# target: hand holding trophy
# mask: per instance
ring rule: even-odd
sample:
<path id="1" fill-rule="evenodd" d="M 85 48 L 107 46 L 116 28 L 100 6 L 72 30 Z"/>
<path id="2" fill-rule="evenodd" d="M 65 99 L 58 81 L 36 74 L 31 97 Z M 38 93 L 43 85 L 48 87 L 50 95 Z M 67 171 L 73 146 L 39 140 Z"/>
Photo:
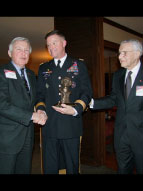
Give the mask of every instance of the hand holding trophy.
<path id="1" fill-rule="evenodd" d="M 56 104 L 54 105 L 57 107 L 62 107 L 61 104 L 65 104 L 67 105 L 74 106 L 77 104 L 75 103 L 71 103 L 69 97 L 71 93 L 70 88 L 71 84 L 72 86 L 72 81 L 70 77 L 64 77 L 61 81 L 61 88 L 60 86 L 59 90 L 61 94 L 61 100 Z"/>
<path id="2" fill-rule="evenodd" d="M 61 88 L 60 86 L 59 90 L 61 94 L 61 99 L 58 103 L 53 106 L 52 105 L 53 109 L 54 109 L 58 112 L 63 113 L 61 114 L 74 115 L 75 113 L 75 111 L 73 107 L 71 107 L 76 105 L 76 103 L 71 103 L 69 99 L 69 97 L 71 93 L 70 89 L 69 89 L 72 84 L 71 78 L 67 77 L 64 77 L 61 81 Z"/>

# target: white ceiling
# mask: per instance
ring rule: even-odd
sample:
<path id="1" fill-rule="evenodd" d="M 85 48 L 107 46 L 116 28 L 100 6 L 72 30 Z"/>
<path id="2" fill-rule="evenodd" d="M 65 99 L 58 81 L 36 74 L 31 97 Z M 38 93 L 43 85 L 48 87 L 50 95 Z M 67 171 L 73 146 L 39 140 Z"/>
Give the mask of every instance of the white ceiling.
<path id="1" fill-rule="evenodd" d="M 115 22 L 119 24 L 129 28 L 141 34 L 143 34 L 143 17 L 104 17 Z"/>
<path id="2" fill-rule="evenodd" d="M 45 48 L 45 42 L 44 38 L 46 33 L 51 30 L 54 29 L 54 17 L 0 17 L 0 59 L 5 59 L 6 57 L 8 58 L 7 52 L 8 50 L 8 46 L 11 40 L 16 37 L 21 36 L 27 37 L 30 41 L 33 49 L 32 55 L 38 59 L 39 56 L 45 57 L 47 56 L 47 52 Z M 131 29 L 142 34 L 143 34 L 143 17 L 104 17 L 106 18 L 113 21 L 118 23 Z"/>
<path id="3" fill-rule="evenodd" d="M 2 59 L 9 56 L 8 55 L 7 56 L 8 46 L 11 40 L 16 37 L 23 36 L 21 37 L 26 37 L 30 40 L 32 48 L 33 49 L 32 54 L 37 54 L 37 57 L 38 56 L 37 52 L 41 52 L 43 54 L 44 51 L 46 51 L 45 48 L 45 40 L 44 38 L 47 32 L 54 29 L 54 17 L 0 17 L 0 59 Z"/>

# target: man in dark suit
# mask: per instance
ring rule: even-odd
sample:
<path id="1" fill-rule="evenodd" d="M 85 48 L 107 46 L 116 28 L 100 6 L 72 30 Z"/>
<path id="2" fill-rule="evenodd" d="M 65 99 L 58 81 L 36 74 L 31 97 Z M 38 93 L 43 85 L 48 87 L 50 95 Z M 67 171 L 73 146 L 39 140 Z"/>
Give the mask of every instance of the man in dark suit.
<path id="1" fill-rule="evenodd" d="M 79 174 L 79 156 L 80 140 L 80 136 L 82 136 L 82 114 L 86 107 L 89 103 L 92 96 L 92 92 L 89 78 L 86 66 L 84 62 L 74 58 L 69 57 L 65 51 L 66 43 L 65 36 L 57 30 L 55 30 L 48 33 L 45 38 L 48 49 L 49 52 L 54 59 L 48 62 L 41 65 L 39 69 L 38 80 L 38 86 L 37 90 L 38 102 L 36 106 L 37 112 L 44 110 L 48 114 L 48 119 L 45 125 L 42 129 L 43 145 L 43 153 L 44 173 L 49 174 L 58 174 L 60 167 L 60 159 L 63 158 L 67 174 Z M 71 84 L 66 81 L 70 78 L 72 80 L 70 89 L 71 93 L 69 97 L 71 103 L 76 102 L 76 105 L 72 107 L 72 106 L 64 104 L 63 103 L 61 108 L 53 106 L 61 100 L 62 93 L 61 82 L 64 77 L 65 77 L 66 84 Z M 66 86 L 64 94 L 67 91 Z M 58 67 L 58 63 L 60 64 Z M 57 61 L 60 60 L 60 62 Z"/>
<path id="2" fill-rule="evenodd" d="M 112 88 L 111 94 L 102 98 L 98 98 L 91 101 L 90 107 L 94 109 L 107 109 L 116 106 L 117 108 L 114 133 L 114 143 L 118 165 L 118 173 L 122 174 L 126 174 L 133 173 L 136 167 L 136 173 L 141 174 L 143 173 L 143 147 L 142 149 L 143 141 L 143 67 L 140 60 L 143 51 L 142 44 L 137 40 L 130 40 L 126 40 L 121 42 L 119 49 L 119 59 L 122 68 L 115 72 L 113 77 Z"/>
<path id="3" fill-rule="evenodd" d="M 33 142 L 34 133 L 33 122 L 38 123 L 44 125 L 46 121 L 46 114 L 39 114 L 34 111 L 34 107 L 36 100 L 36 80 L 34 72 L 26 68 L 25 66 L 28 62 L 31 51 L 32 51 L 30 43 L 28 39 L 21 37 L 17 37 L 10 42 L 8 53 L 11 59 L 11 62 L 0 67 L 0 129 L 0 174 L 29 174 L 31 171 L 32 154 Z"/>

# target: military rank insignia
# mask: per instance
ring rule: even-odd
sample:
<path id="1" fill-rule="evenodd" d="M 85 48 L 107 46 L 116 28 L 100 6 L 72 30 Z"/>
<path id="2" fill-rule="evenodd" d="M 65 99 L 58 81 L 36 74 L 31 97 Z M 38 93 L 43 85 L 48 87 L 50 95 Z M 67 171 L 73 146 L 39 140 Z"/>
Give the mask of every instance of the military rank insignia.
<path id="1" fill-rule="evenodd" d="M 78 68 L 76 60 L 74 63 L 73 61 L 73 65 L 69 68 L 68 67 L 67 72 L 73 72 L 74 74 L 78 74 Z"/>
<path id="2" fill-rule="evenodd" d="M 50 75 L 52 72 L 52 70 L 51 72 L 48 68 L 47 71 L 42 73 L 44 78 L 47 79 Z"/>

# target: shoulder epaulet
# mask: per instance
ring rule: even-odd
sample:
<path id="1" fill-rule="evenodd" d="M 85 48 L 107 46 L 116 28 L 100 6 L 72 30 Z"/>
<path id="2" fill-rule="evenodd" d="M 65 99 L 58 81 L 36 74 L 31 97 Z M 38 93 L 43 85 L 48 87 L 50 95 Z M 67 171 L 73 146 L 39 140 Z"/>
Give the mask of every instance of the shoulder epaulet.
<path id="1" fill-rule="evenodd" d="M 39 64 L 42 65 L 46 63 L 44 63 Z"/>
<path id="2" fill-rule="evenodd" d="M 52 61 L 54 60 L 52 59 L 49 60 L 49 61 L 41 63 L 40 66 L 51 62 Z"/>
<path id="3" fill-rule="evenodd" d="M 76 58 L 78 59 L 73 59 L 72 62 L 84 61 L 84 59 L 80 58 Z"/>
<path id="4" fill-rule="evenodd" d="M 84 59 L 80 58 L 79 59 L 80 61 L 84 61 Z"/>
<path id="5" fill-rule="evenodd" d="M 45 64 L 49 63 L 48 60 L 47 62 L 41 63 L 40 66 L 44 66 Z"/>

